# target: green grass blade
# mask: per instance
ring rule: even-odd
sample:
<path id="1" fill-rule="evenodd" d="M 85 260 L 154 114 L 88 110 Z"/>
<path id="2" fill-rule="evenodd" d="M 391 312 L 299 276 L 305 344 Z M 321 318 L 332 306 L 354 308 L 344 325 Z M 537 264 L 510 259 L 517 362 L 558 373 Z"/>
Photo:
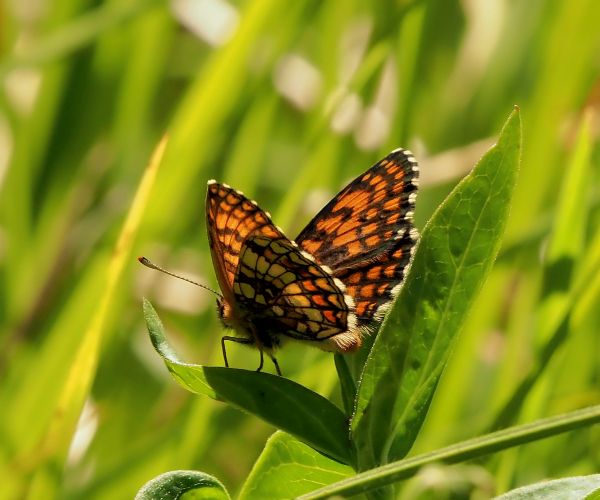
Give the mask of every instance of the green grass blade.
<path id="1" fill-rule="evenodd" d="M 380 330 L 364 369 L 357 396 L 357 407 L 352 424 L 353 438 L 357 448 L 359 469 L 363 470 L 404 456 L 410 448 L 422 424 L 438 381 L 460 327 L 497 254 L 508 214 L 511 197 L 517 174 L 521 133 L 519 113 L 515 109 L 501 132 L 498 144 L 485 155 L 470 174 L 459 184 L 435 213 L 425 228 L 404 287 Z"/>
<path id="2" fill-rule="evenodd" d="M 288 379 L 265 373 L 224 367 L 209 367 L 184 363 L 179 360 L 167 341 L 160 321 L 150 303 L 144 300 L 144 312 L 153 345 L 162 358 L 175 379 L 185 388 L 197 394 L 202 394 L 226 402 L 239 409 L 248 412 L 293 435 L 315 448 L 343 463 L 351 463 L 351 458 L 347 419 L 341 410 L 320 395 Z"/>
<path id="3" fill-rule="evenodd" d="M 181 200 L 183 191 L 188 187 L 194 185 L 194 181 L 207 164 L 213 145 L 217 142 L 218 132 L 224 125 L 225 121 L 236 109 L 247 87 L 246 61 L 258 40 L 263 36 L 265 28 L 270 20 L 278 18 L 283 4 L 269 0 L 261 2 L 253 2 L 245 4 L 241 17 L 241 22 L 232 39 L 223 47 L 211 55 L 202 72 L 190 86 L 169 126 L 170 143 L 165 155 L 165 170 L 169 172 L 159 179 L 155 195 L 158 199 Z M 170 228 L 182 207 L 177 203 L 167 205 L 157 204 L 149 209 L 147 216 L 154 228 Z M 288 9 L 286 13 L 290 16 L 298 15 L 298 9 Z"/>
<path id="4" fill-rule="evenodd" d="M 271 94 L 267 94 L 257 98 L 252 108 L 248 113 L 237 134 L 234 143 L 231 147 L 231 152 L 223 170 L 222 175 L 218 180 L 242 188 L 246 196 L 254 199 L 260 179 L 263 174 L 265 162 L 265 154 L 272 129 L 276 126 L 276 117 L 279 105 L 279 99 Z"/>
<path id="5" fill-rule="evenodd" d="M 106 286 L 95 314 L 91 319 L 88 329 L 84 333 L 73 359 L 66 379 L 54 411 L 43 445 L 49 455 L 54 452 L 60 460 L 65 455 L 73 435 L 82 407 L 91 387 L 96 371 L 104 326 L 109 316 L 113 297 L 130 255 L 135 235 L 140 225 L 145 207 L 149 200 L 149 195 L 160 164 L 167 140 L 163 140 L 156 148 L 149 165 L 140 183 L 136 197 L 133 202 L 112 255 L 106 274 Z"/>
<path id="6" fill-rule="evenodd" d="M 273 500 L 285 500 L 312 491 L 316 487 L 328 485 L 353 475 L 353 470 L 320 454 L 288 434 L 277 431 L 267 442 L 263 451 L 255 464 L 240 493 L 238 500 L 260 500 L 266 498 Z"/>
<path id="7" fill-rule="evenodd" d="M 591 318 L 595 317 L 597 310 L 597 304 L 600 303 L 600 275 L 597 271 L 600 267 L 600 232 L 597 232 L 589 246 L 584 259 L 584 264 L 575 284 L 575 288 L 582 291 L 575 305 L 573 314 L 575 324 L 580 324 L 587 318 Z"/>
<path id="8" fill-rule="evenodd" d="M 76 18 L 38 42 L 31 48 L 18 54 L 11 59 L 5 60 L 0 66 L 0 78 L 4 77 L 9 70 L 24 66 L 36 66 L 52 62 L 65 57 L 91 43 L 108 30 L 141 14 L 157 5 L 164 3 L 164 0 L 138 0 L 133 2 L 115 3 L 107 3 Z"/>
<path id="9" fill-rule="evenodd" d="M 528 424 L 517 426 L 443 448 L 436 451 L 391 463 L 359 474 L 353 477 L 302 496 L 298 500 L 313 500 L 340 495 L 347 497 L 382 487 L 413 476 L 425 465 L 437 462 L 451 464 L 473 459 L 503 450 L 570 431 L 578 428 L 591 426 L 600 422 L 600 404 L 557 416 L 539 420 Z"/>
<path id="10" fill-rule="evenodd" d="M 537 313 L 536 340 L 538 344 L 537 359 L 498 414 L 490 428 L 491 432 L 514 422 L 526 398 L 549 364 L 553 356 L 564 343 L 569 333 L 570 316 L 577 295 L 583 292 L 572 285 L 573 276 L 584 249 L 584 237 L 587 221 L 590 168 L 591 143 L 590 130 L 590 115 L 586 115 L 582 121 L 576 146 L 567 169 L 567 173 L 556 209 L 555 225 L 550 237 L 543 274 L 544 285 L 540 304 Z"/>
<path id="11" fill-rule="evenodd" d="M 356 384 L 351 372 L 347 357 L 337 352 L 334 357 L 336 369 L 340 384 L 341 395 L 345 410 L 348 415 L 351 415 L 354 409 L 354 404 L 356 397 Z"/>
<path id="12" fill-rule="evenodd" d="M 326 175 L 328 169 L 337 163 L 340 152 L 340 138 L 333 136 L 320 141 L 312 153 L 309 159 L 303 164 L 298 172 L 294 177 L 288 188 L 286 197 L 282 201 L 278 209 L 275 214 L 274 220 L 284 227 L 289 227 L 297 216 L 298 208 L 305 197 L 308 189 L 314 184 L 316 179 L 320 176 Z"/>
<path id="13" fill-rule="evenodd" d="M 54 351 L 55 339 L 65 332 L 59 331 L 53 332 L 38 357 L 39 363 L 31 376 L 22 381 L 23 398 L 19 398 L 18 404 L 30 408 L 41 407 L 45 410 L 36 413 L 36 426 L 29 429 L 31 435 L 18 441 L 19 451 L 15 462 L 24 464 L 34 472 L 29 494 L 31 498 L 52 496 L 51 490 L 61 478 L 55 471 L 61 470 L 85 400 L 88 396 L 96 371 L 104 329 L 114 304 L 113 298 L 124 272 L 134 238 L 140 223 L 165 145 L 164 141 L 159 145 L 141 182 L 137 193 L 112 254 L 112 258 L 104 263 L 103 271 L 93 275 L 97 281 L 98 276 L 104 276 L 103 289 L 92 315 L 87 318 L 84 333 L 77 338 L 78 342 L 65 354 Z M 81 285 L 89 292 L 88 280 L 84 280 Z M 57 357 L 63 361 L 60 366 L 52 360 Z M 75 293 L 74 298 L 81 307 L 79 294 Z M 15 429 L 23 430 L 21 426 L 15 423 Z M 22 420 L 22 413 L 17 417 Z"/>
<path id="14" fill-rule="evenodd" d="M 537 340 L 542 343 L 548 340 L 557 326 L 563 319 L 568 308 L 572 277 L 584 248 L 584 241 L 587 222 L 589 183 L 591 165 L 590 161 L 591 151 L 590 122 L 591 114 L 586 114 L 582 121 L 576 146 L 569 164 L 556 210 L 554 228 L 552 232 L 548 247 L 544 272 L 544 297 L 539 310 L 539 326 L 540 336 Z"/>
<path id="15" fill-rule="evenodd" d="M 600 14 L 600 4 L 592 0 L 587 0 L 575 3 L 558 2 L 554 9 L 545 9 L 548 24 L 541 34 L 543 40 L 536 54 L 539 66 L 536 82 L 528 108 L 526 128 L 532 132 L 523 151 L 523 166 L 521 178 L 515 194 L 514 212 L 520 216 L 511 219 L 506 240 L 511 241 L 534 228 L 539 208 L 562 170 L 556 160 L 559 131 L 575 103 L 580 101 L 582 89 L 586 87 L 585 81 L 590 78 L 589 68 L 597 53 L 598 33 L 596 20 Z M 561 77 L 556 76 L 557 67 L 561 68 Z"/>

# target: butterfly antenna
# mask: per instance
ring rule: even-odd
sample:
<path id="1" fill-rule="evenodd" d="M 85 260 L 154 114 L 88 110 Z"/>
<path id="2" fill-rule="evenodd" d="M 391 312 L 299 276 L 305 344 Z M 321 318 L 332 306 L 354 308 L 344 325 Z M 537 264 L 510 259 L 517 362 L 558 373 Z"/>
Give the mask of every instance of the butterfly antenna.
<path id="1" fill-rule="evenodd" d="M 200 287 L 209 291 L 221 298 L 223 298 L 222 294 L 204 285 L 192 280 L 176 274 L 166 270 L 159 266 L 155 264 L 145 257 L 142 256 L 137 258 L 138 261 L 145 266 L 171 276 L 185 281 Z"/>

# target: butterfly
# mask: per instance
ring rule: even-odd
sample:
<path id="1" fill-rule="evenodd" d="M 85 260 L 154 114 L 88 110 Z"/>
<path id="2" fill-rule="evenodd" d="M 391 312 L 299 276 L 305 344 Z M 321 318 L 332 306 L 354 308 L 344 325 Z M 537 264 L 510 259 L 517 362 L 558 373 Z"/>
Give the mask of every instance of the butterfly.
<path id="1" fill-rule="evenodd" d="M 418 186 L 418 165 L 412 154 L 408 150 L 396 149 L 345 187 L 316 215 L 294 240 L 289 239 L 271 220 L 270 215 L 241 192 L 213 180 L 209 181 L 206 200 L 207 229 L 211 255 L 222 296 L 217 299 L 218 314 L 224 326 L 234 330 L 238 335 L 222 337 L 221 343 L 225 366 L 229 366 L 224 342 L 231 341 L 257 347 L 260 353 L 259 372 L 263 367 L 265 353 L 270 357 L 279 376 L 282 372 L 273 353 L 288 340 L 304 342 L 328 351 L 347 353 L 359 350 L 364 336 L 381 320 L 400 290 L 418 235 L 412 223 Z"/>

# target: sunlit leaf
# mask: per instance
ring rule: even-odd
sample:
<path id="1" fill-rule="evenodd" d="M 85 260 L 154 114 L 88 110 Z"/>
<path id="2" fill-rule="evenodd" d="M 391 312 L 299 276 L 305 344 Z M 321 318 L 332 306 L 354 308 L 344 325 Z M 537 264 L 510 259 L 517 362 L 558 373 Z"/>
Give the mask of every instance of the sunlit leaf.
<path id="1" fill-rule="evenodd" d="M 359 465 L 362 469 L 403 457 L 409 450 L 422 424 L 438 381 L 460 327 L 496 256 L 508 215 L 510 202 L 517 175 L 521 135 L 519 112 L 515 109 L 501 132 L 498 144 L 485 155 L 473 170 L 453 191 L 435 213 L 424 230 L 404 287 L 380 330 L 365 366 L 357 397 L 357 407 L 352 424 L 353 437 L 357 447 Z"/>

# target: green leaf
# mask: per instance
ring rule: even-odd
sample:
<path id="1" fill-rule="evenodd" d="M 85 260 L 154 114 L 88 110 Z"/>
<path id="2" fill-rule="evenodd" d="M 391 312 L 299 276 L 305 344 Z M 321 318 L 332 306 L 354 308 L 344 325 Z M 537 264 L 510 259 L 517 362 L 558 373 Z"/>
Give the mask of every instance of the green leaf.
<path id="1" fill-rule="evenodd" d="M 158 499 L 165 500 L 229 500 L 230 496 L 224 486 L 215 478 L 202 472 L 181 470 L 167 472 L 153 479 L 144 485 L 135 496 L 135 500 L 154 500 Z"/>
<path id="2" fill-rule="evenodd" d="M 288 379 L 265 373 L 224 367 L 209 367 L 184 363 L 178 359 L 176 354 L 167 342 L 162 324 L 150 302 L 144 298 L 144 315 L 153 345 L 164 361 L 174 378 L 184 387 L 192 392 L 226 402 L 237 408 L 252 414 L 287 432 L 320 451 L 344 463 L 350 463 L 351 457 L 347 418 L 342 411 L 322 396 Z"/>
<path id="3" fill-rule="evenodd" d="M 267 442 L 265 448 L 255 464 L 240 493 L 239 500 L 258 500 L 267 498 L 271 500 L 288 499 L 311 491 L 317 488 L 336 482 L 353 475 L 354 471 L 349 467 L 334 461 L 326 457 L 289 435 L 281 432 L 276 432 Z"/>
<path id="4" fill-rule="evenodd" d="M 468 176 L 463 179 L 436 211 L 424 230 L 404 286 L 380 330 L 366 363 L 358 390 L 356 411 L 352 423 L 352 433 L 357 449 L 358 466 L 362 470 L 403 457 L 411 447 L 423 422 L 433 394 L 454 342 L 475 297 L 484 282 L 497 254 L 508 216 L 510 202 L 518 171 L 521 132 L 519 112 L 515 109 L 504 126 L 497 145 L 487 152 Z"/>
<path id="5" fill-rule="evenodd" d="M 600 473 L 594 475 L 573 477 L 541 482 L 515 489 L 495 498 L 498 500 L 544 500 L 551 498 L 554 500 L 574 500 L 588 498 L 589 495 L 600 489 Z"/>

